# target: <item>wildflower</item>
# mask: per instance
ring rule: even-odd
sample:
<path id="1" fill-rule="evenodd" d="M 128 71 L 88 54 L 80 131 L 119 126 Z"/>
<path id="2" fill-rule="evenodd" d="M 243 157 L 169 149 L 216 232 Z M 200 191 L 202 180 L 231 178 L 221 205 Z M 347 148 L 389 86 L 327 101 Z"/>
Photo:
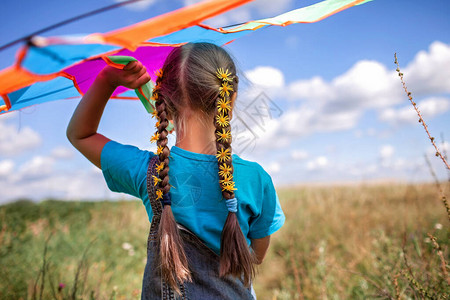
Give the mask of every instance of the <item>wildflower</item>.
<path id="1" fill-rule="evenodd" d="M 164 147 L 162 146 L 158 146 L 156 153 L 157 155 L 161 155 L 159 154 L 163 153 Z"/>
<path id="2" fill-rule="evenodd" d="M 161 189 L 157 189 L 156 192 L 157 198 L 155 199 L 159 200 L 157 199 L 162 199 L 163 195 L 163 191 Z"/>
<path id="3" fill-rule="evenodd" d="M 158 113 L 155 108 L 152 113 L 152 119 L 154 117 L 159 120 Z"/>
<path id="4" fill-rule="evenodd" d="M 159 173 L 164 167 L 164 162 L 160 162 L 162 163 L 156 164 L 156 170 L 158 173 L 159 175 Z"/>
<path id="5" fill-rule="evenodd" d="M 149 99 L 156 101 L 158 100 L 158 94 L 157 90 L 154 90 L 152 94 L 152 97 Z"/>
<path id="6" fill-rule="evenodd" d="M 223 99 L 219 99 L 217 103 L 217 106 L 219 113 L 223 111 L 225 113 L 227 113 L 230 109 L 231 111 L 230 101 L 228 100 Z"/>
<path id="7" fill-rule="evenodd" d="M 220 80 L 225 81 L 232 81 L 231 73 L 226 68 L 225 72 L 223 68 L 219 68 L 216 73 L 216 75 Z"/>
<path id="8" fill-rule="evenodd" d="M 441 225 L 443 224 L 437 223 L 436 223 L 434 227 L 435 229 L 440 230 L 441 230 L 443 226 Z"/>
<path id="9" fill-rule="evenodd" d="M 222 186 L 222 191 L 234 192 L 233 191 L 238 189 L 235 188 L 235 184 L 236 183 L 232 182 L 230 184 Z"/>
<path id="10" fill-rule="evenodd" d="M 223 98 L 225 95 L 225 93 L 228 97 L 230 92 L 233 92 L 233 87 L 226 82 L 223 82 L 221 87 L 219 89 L 220 94 Z"/>
<path id="11" fill-rule="evenodd" d="M 225 176 L 231 173 L 232 167 L 227 165 L 227 164 L 224 163 L 223 165 L 219 166 L 219 176 Z"/>
<path id="12" fill-rule="evenodd" d="M 59 283 L 58 288 L 58 292 L 61 292 L 62 290 L 66 285 L 63 283 Z"/>
<path id="13" fill-rule="evenodd" d="M 154 187 L 155 186 L 162 180 L 160 178 L 154 175 L 152 175 L 154 183 Z"/>
<path id="14" fill-rule="evenodd" d="M 153 142 L 151 143 L 158 141 L 159 137 L 159 133 L 157 131 L 152 137 L 150 140 L 150 142 Z"/>
<path id="15" fill-rule="evenodd" d="M 122 244 L 122 248 L 125 250 L 129 250 L 133 248 L 133 246 L 129 243 L 126 242 Z"/>
<path id="16" fill-rule="evenodd" d="M 230 149 L 222 149 L 224 148 L 220 149 L 216 155 L 220 163 L 221 162 L 228 161 L 230 158 Z"/>
<path id="17" fill-rule="evenodd" d="M 161 68 L 155 71 L 155 75 L 158 77 L 162 77 L 163 76 L 163 72 Z"/>
<path id="18" fill-rule="evenodd" d="M 229 116 L 225 114 L 222 112 L 216 116 L 216 121 L 219 126 L 224 127 L 228 126 L 229 124 Z"/>
<path id="19" fill-rule="evenodd" d="M 222 129 L 222 132 L 217 132 L 216 134 L 218 138 L 218 141 L 229 142 L 231 139 L 231 134 L 230 130 L 226 131 L 225 129 Z"/>
<path id="20" fill-rule="evenodd" d="M 228 176 L 224 176 L 224 179 L 223 179 L 219 181 L 221 185 L 229 185 L 234 182 L 232 181 L 233 177 L 230 173 Z"/>
<path id="21" fill-rule="evenodd" d="M 160 121 L 157 121 L 155 125 L 156 128 L 158 128 L 160 124 Z"/>

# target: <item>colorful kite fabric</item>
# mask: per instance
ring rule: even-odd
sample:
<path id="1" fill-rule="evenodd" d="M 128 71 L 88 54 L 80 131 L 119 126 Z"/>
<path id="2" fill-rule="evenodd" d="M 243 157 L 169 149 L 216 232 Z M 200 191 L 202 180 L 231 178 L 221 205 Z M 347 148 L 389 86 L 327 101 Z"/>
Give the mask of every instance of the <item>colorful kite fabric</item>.
<path id="1" fill-rule="evenodd" d="M 81 97 L 88 89 L 100 71 L 108 64 L 119 67 L 110 56 L 131 56 L 144 63 L 154 82 L 156 78 L 154 71 L 162 67 L 163 62 L 172 49 L 189 42 L 210 42 L 219 45 L 225 45 L 255 30 L 270 26 L 285 26 L 295 23 L 313 23 L 353 6 L 363 4 L 373 0 L 326 0 L 313 5 L 288 12 L 272 18 L 250 21 L 243 24 L 221 28 L 213 28 L 200 23 L 204 20 L 218 15 L 246 3 L 251 0 L 211 0 L 185 7 L 118 30 L 102 34 L 78 35 L 51 37 L 34 37 L 18 52 L 16 63 L 12 66 L 0 71 L 0 94 L 4 102 L 0 101 L 0 114 L 24 108 L 33 105 L 55 100 Z M 135 92 L 119 86 L 111 97 L 119 99 L 138 99 Z"/>

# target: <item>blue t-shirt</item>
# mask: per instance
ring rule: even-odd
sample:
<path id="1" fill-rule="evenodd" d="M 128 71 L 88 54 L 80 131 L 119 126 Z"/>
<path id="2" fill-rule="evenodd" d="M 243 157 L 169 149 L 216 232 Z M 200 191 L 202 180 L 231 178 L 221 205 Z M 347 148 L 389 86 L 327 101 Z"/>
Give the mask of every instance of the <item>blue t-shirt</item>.
<path id="1" fill-rule="evenodd" d="M 172 145 L 169 158 L 169 180 L 173 214 L 177 222 L 183 225 L 204 241 L 207 246 L 219 255 L 221 233 L 228 213 L 225 201 L 222 196 L 219 180 L 217 159 L 214 155 L 202 154 L 189 151 Z M 237 215 L 240 226 L 250 246 L 250 239 L 256 239 L 265 237 L 275 232 L 284 224 L 285 218 L 270 176 L 258 163 L 241 159 L 238 155 L 233 154 L 234 179 L 236 188 L 235 195 L 238 201 L 238 208 Z M 112 191 L 126 193 L 142 199 L 150 221 L 152 217 L 152 211 L 147 192 L 147 172 L 149 161 L 156 153 L 142 150 L 134 146 L 124 145 L 110 140 L 104 147 L 101 154 L 101 165 L 103 174 L 108 186 Z"/>

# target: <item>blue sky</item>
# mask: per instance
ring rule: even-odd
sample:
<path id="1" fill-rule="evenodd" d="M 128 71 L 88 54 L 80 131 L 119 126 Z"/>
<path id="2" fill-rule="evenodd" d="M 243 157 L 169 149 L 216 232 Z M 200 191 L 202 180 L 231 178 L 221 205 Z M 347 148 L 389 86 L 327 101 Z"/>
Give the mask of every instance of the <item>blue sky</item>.
<path id="1" fill-rule="evenodd" d="M 250 129 L 240 135 L 243 139 L 256 136 L 249 147 L 233 146 L 243 158 L 259 162 L 271 175 L 276 185 L 324 183 L 354 183 L 380 181 L 430 181 L 431 177 L 423 157 L 427 154 L 440 178 L 448 178 L 443 164 L 435 157 L 423 129 L 418 122 L 396 76 L 393 55 L 397 52 L 407 83 L 433 134 L 441 144 L 441 137 L 450 141 L 450 17 L 450 2 L 441 0 L 411 1 L 375 0 L 366 4 L 352 8 L 314 24 L 296 24 L 285 27 L 272 27 L 257 31 L 226 46 L 238 63 L 244 83 L 241 87 L 236 112 Z M 100 173 L 70 146 L 65 136 L 65 129 L 78 100 L 64 100 L 36 106 L 0 117 L 0 203 L 22 197 L 37 199 L 52 197 L 67 199 L 108 198 L 125 197 L 108 191 Z M 67 18 L 114 3 L 110 1 L 40 1 L 37 7 L 33 1 L 7 1 L 2 5 L 8 13 L 2 20 L 0 45 Z M 138 102 L 112 101 L 108 105 L 99 131 L 114 140 L 148 149 L 154 147 L 148 142 L 153 130 L 153 123 Z M 194 2 L 151 0 L 134 7 L 118 9 L 53 30 L 45 35 L 103 32 L 131 24 Z M 204 23 L 221 26 L 272 16 L 320 1 L 258 0 Z M 13 63 L 16 47 L 0 52 L 0 69 Z M 251 115 L 256 103 L 272 109 L 272 114 L 259 119 Z M 450 152 L 449 142 L 440 146 Z"/>

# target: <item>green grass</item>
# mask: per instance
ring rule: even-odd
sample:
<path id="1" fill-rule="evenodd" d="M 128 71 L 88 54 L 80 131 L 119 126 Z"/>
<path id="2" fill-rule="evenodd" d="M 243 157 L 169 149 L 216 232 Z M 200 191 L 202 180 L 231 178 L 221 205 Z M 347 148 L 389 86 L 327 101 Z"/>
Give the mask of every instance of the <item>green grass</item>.
<path id="1" fill-rule="evenodd" d="M 422 299 L 426 295 L 443 300 L 450 292 L 439 257 L 427 233 L 434 235 L 441 248 L 444 259 L 448 261 L 450 228 L 446 213 L 434 186 L 430 185 L 395 185 L 329 187 L 301 187 L 277 190 L 287 218 L 285 226 L 273 236 L 267 258 L 261 266 L 255 284 L 258 299 Z M 146 256 L 146 246 L 149 223 L 143 206 L 139 201 L 117 202 L 66 202 L 50 200 L 37 204 L 25 201 L 0 206 L 0 299 L 139 299 Z M 123 242 L 133 245 L 133 251 L 122 248 Z M 436 229 L 436 224 L 441 224 L 443 229 Z"/>

